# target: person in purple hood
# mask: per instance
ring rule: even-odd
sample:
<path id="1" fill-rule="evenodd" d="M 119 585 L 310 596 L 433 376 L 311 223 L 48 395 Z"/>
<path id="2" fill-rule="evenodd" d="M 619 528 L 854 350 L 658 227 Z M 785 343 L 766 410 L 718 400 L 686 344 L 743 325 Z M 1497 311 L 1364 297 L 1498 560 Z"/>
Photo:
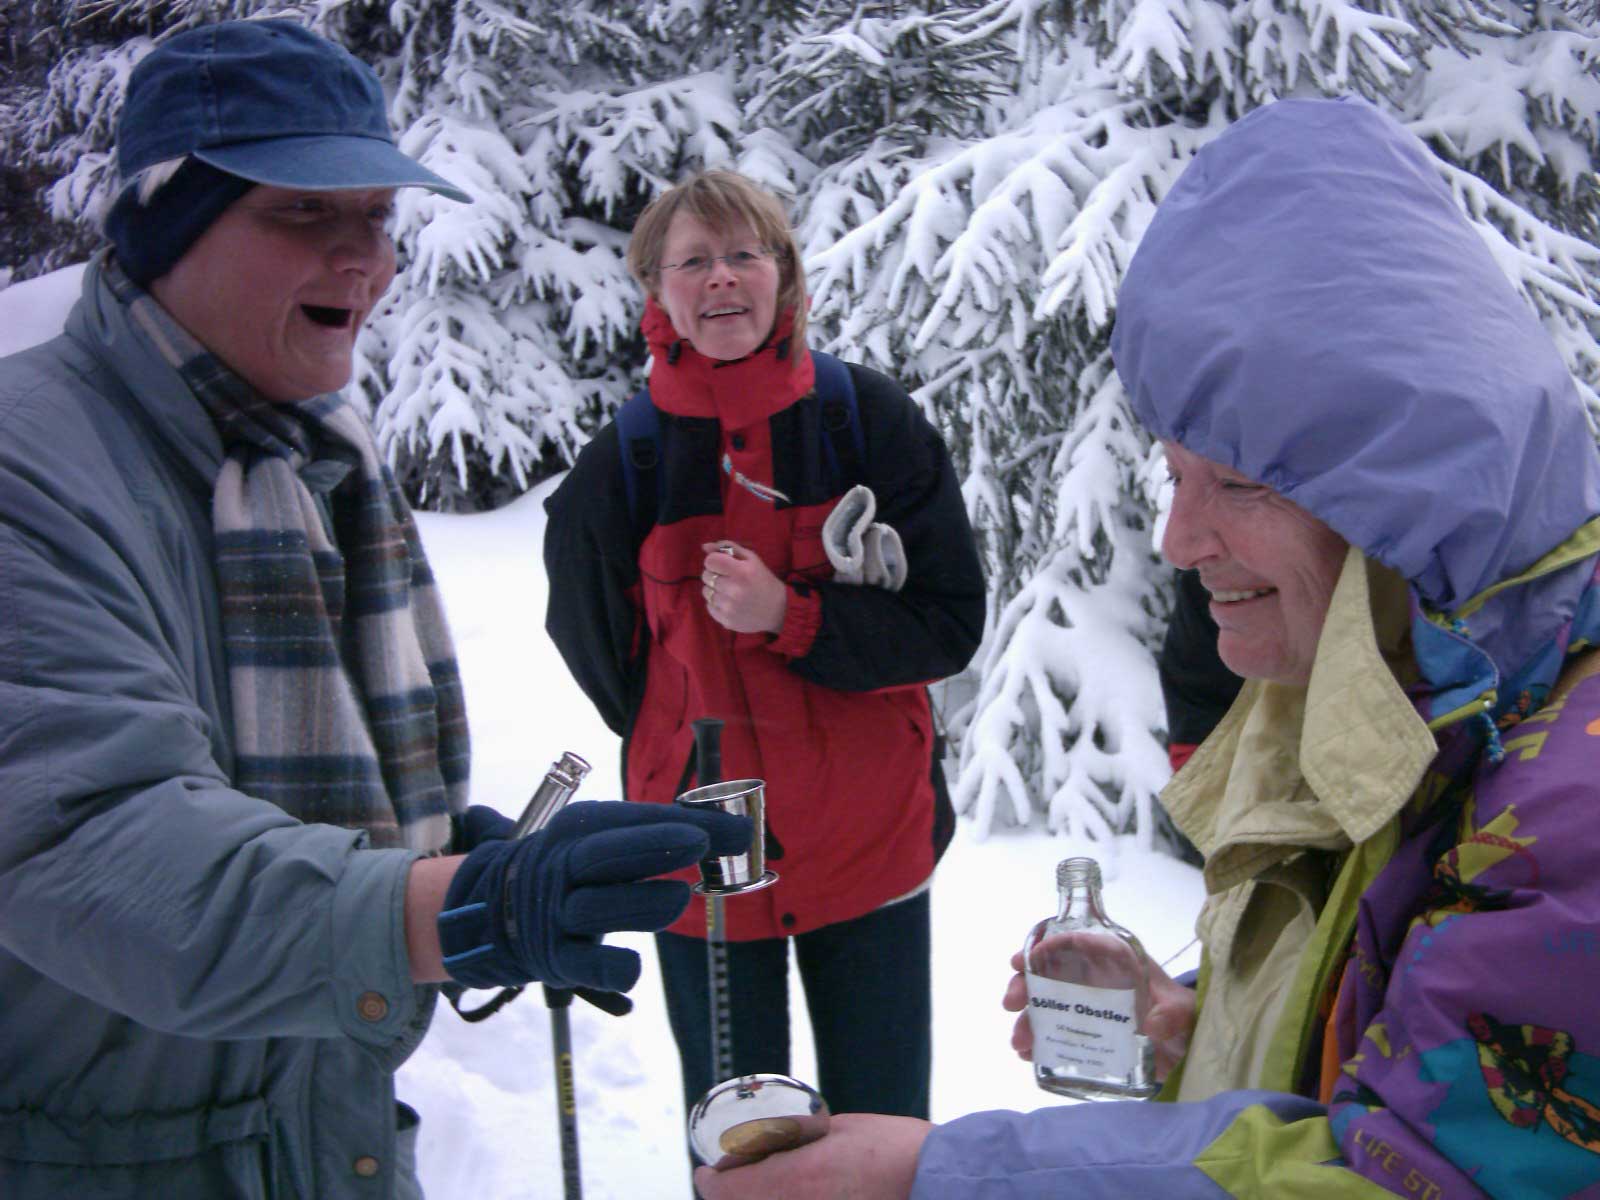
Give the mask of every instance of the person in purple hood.
<path id="1" fill-rule="evenodd" d="M 1363 101 L 1288 100 L 1257 110 L 1203 149 L 1161 205 L 1126 274 L 1111 348 L 1135 415 L 1163 445 L 1177 487 L 1163 552 L 1206 586 L 1224 663 L 1248 681 L 1230 711 L 1162 796 L 1177 825 L 1204 853 L 1208 897 L 1198 924 L 1205 956 L 1191 1001 L 1153 975 L 1179 1057 L 1158 1100 L 977 1113 L 940 1125 L 872 1115 L 843 1115 L 821 1142 L 697 1181 L 707 1200 L 762 1196 L 997 1200 L 1002 1197 L 1330 1198 L 1600 1197 L 1600 711 L 1600 457 L 1576 388 L 1550 339 L 1454 202 L 1426 148 Z M 1022 1008 L 1022 981 L 1013 978 L 1006 1007 Z M 1021 1022 L 1013 1043 L 1027 1055 L 1032 1041 Z"/>

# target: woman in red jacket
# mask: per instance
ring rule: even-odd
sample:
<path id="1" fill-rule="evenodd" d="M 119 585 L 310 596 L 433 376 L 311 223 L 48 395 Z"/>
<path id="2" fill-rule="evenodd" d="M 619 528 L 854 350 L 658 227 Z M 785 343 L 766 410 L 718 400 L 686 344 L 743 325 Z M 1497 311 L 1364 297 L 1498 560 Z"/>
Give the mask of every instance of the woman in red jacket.
<path id="1" fill-rule="evenodd" d="M 926 685 L 963 669 L 981 640 L 986 596 L 971 530 L 944 443 L 900 386 L 864 366 L 847 366 L 849 401 L 817 392 L 815 359 L 805 344 L 806 286 L 794 236 L 779 201 L 744 176 L 707 171 L 661 194 L 639 219 L 628 251 L 629 266 L 648 294 L 643 328 L 653 354 L 648 387 L 660 421 L 654 446 L 622 445 L 615 423 L 600 430 L 550 501 L 545 554 L 552 584 L 547 628 L 576 678 L 623 742 L 627 799 L 670 804 L 684 779 L 695 718 L 723 719 L 723 775 L 765 779 L 773 887 L 727 900 L 735 1074 L 789 1070 L 787 951 L 793 940 L 816 1041 L 820 1088 L 835 1110 L 927 1114 L 930 1059 L 929 880 L 953 826 Z M 691 1103 L 711 1085 L 704 914 L 698 907 L 657 939 L 670 1015 Z M 838 576 L 824 544 L 824 522 L 848 491 L 854 528 L 888 562 Z M 655 501 L 654 519 L 640 517 L 631 490 Z M 623 452 L 650 470 L 648 479 L 630 478 Z M 861 543 L 840 536 L 838 556 Z"/>

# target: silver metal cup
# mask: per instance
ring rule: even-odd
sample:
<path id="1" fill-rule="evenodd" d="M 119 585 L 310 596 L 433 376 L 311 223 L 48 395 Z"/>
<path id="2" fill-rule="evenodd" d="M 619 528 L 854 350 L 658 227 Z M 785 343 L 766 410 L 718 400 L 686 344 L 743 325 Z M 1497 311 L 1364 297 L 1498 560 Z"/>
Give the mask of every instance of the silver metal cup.
<path id="1" fill-rule="evenodd" d="M 713 809 L 750 817 L 753 827 L 751 845 L 747 851 L 739 854 L 711 857 L 700 861 L 701 882 L 693 886 L 696 892 L 712 896 L 734 895 L 764 888 L 777 880 L 777 873 L 766 868 L 764 838 L 764 780 L 741 779 L 710 784 L 682 793 L 675 801 L 678 805 L 693 809 Z"/>
<path id="2" fill-rule="evenodd" d="M 712 1088 L 696 1105 L 688 1120 L 690 1140 L 696 1156 L 719 1171 L 751 1163 L 779 1151 L 791 1149 L 826 1136 L 831 1120 L 827 1104 L 815 1089 L 792 1077 L 779 1074 L 753 1074 L 730 1079 Z"/>

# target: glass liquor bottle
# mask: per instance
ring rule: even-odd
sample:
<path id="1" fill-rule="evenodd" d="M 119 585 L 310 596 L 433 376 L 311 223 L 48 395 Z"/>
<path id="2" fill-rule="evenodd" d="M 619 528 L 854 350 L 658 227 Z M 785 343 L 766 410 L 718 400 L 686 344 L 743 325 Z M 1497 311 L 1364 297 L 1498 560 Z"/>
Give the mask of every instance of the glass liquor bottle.
<path id="1" fill-rule="evenodd" d="M 1150 1002 L 1144 952 L 1135 936 L 1106 917 L 1101 896 L 1101 872 L 1094 858 L 1066 858 L 1056 867 L 1059 913 L 1038 923 L 1028 936 L 1023 953 L 1036 1082 L 1047 1091 L 1082 1100 L 1145 1099 L 1156 1093 L 1153 1046 L 1142 1030 Z"/>

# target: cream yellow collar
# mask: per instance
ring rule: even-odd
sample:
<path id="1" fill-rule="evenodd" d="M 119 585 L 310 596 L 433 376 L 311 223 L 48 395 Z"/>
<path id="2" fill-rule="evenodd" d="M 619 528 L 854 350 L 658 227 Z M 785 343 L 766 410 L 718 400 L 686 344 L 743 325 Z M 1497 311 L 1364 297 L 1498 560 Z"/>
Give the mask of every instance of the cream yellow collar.
<path id="1" fill-rule="evenodd" d="M 1163 792 L 1162 800 L 1177 825 L 1205 855 L 1207 890 L 1218 893 L 1305 849 L 1343 850 L 1372 836 L 1406 804 L 1436 752 L 1436 741 L 1396 681 L 1412 670 L 1407 639 L 1409 617 L 1404 580 L 1351 547 L 1333 595 L 1308 686 L 1302 688 L 1260 681 L 1248 682 L 1222 722 Z"/>

